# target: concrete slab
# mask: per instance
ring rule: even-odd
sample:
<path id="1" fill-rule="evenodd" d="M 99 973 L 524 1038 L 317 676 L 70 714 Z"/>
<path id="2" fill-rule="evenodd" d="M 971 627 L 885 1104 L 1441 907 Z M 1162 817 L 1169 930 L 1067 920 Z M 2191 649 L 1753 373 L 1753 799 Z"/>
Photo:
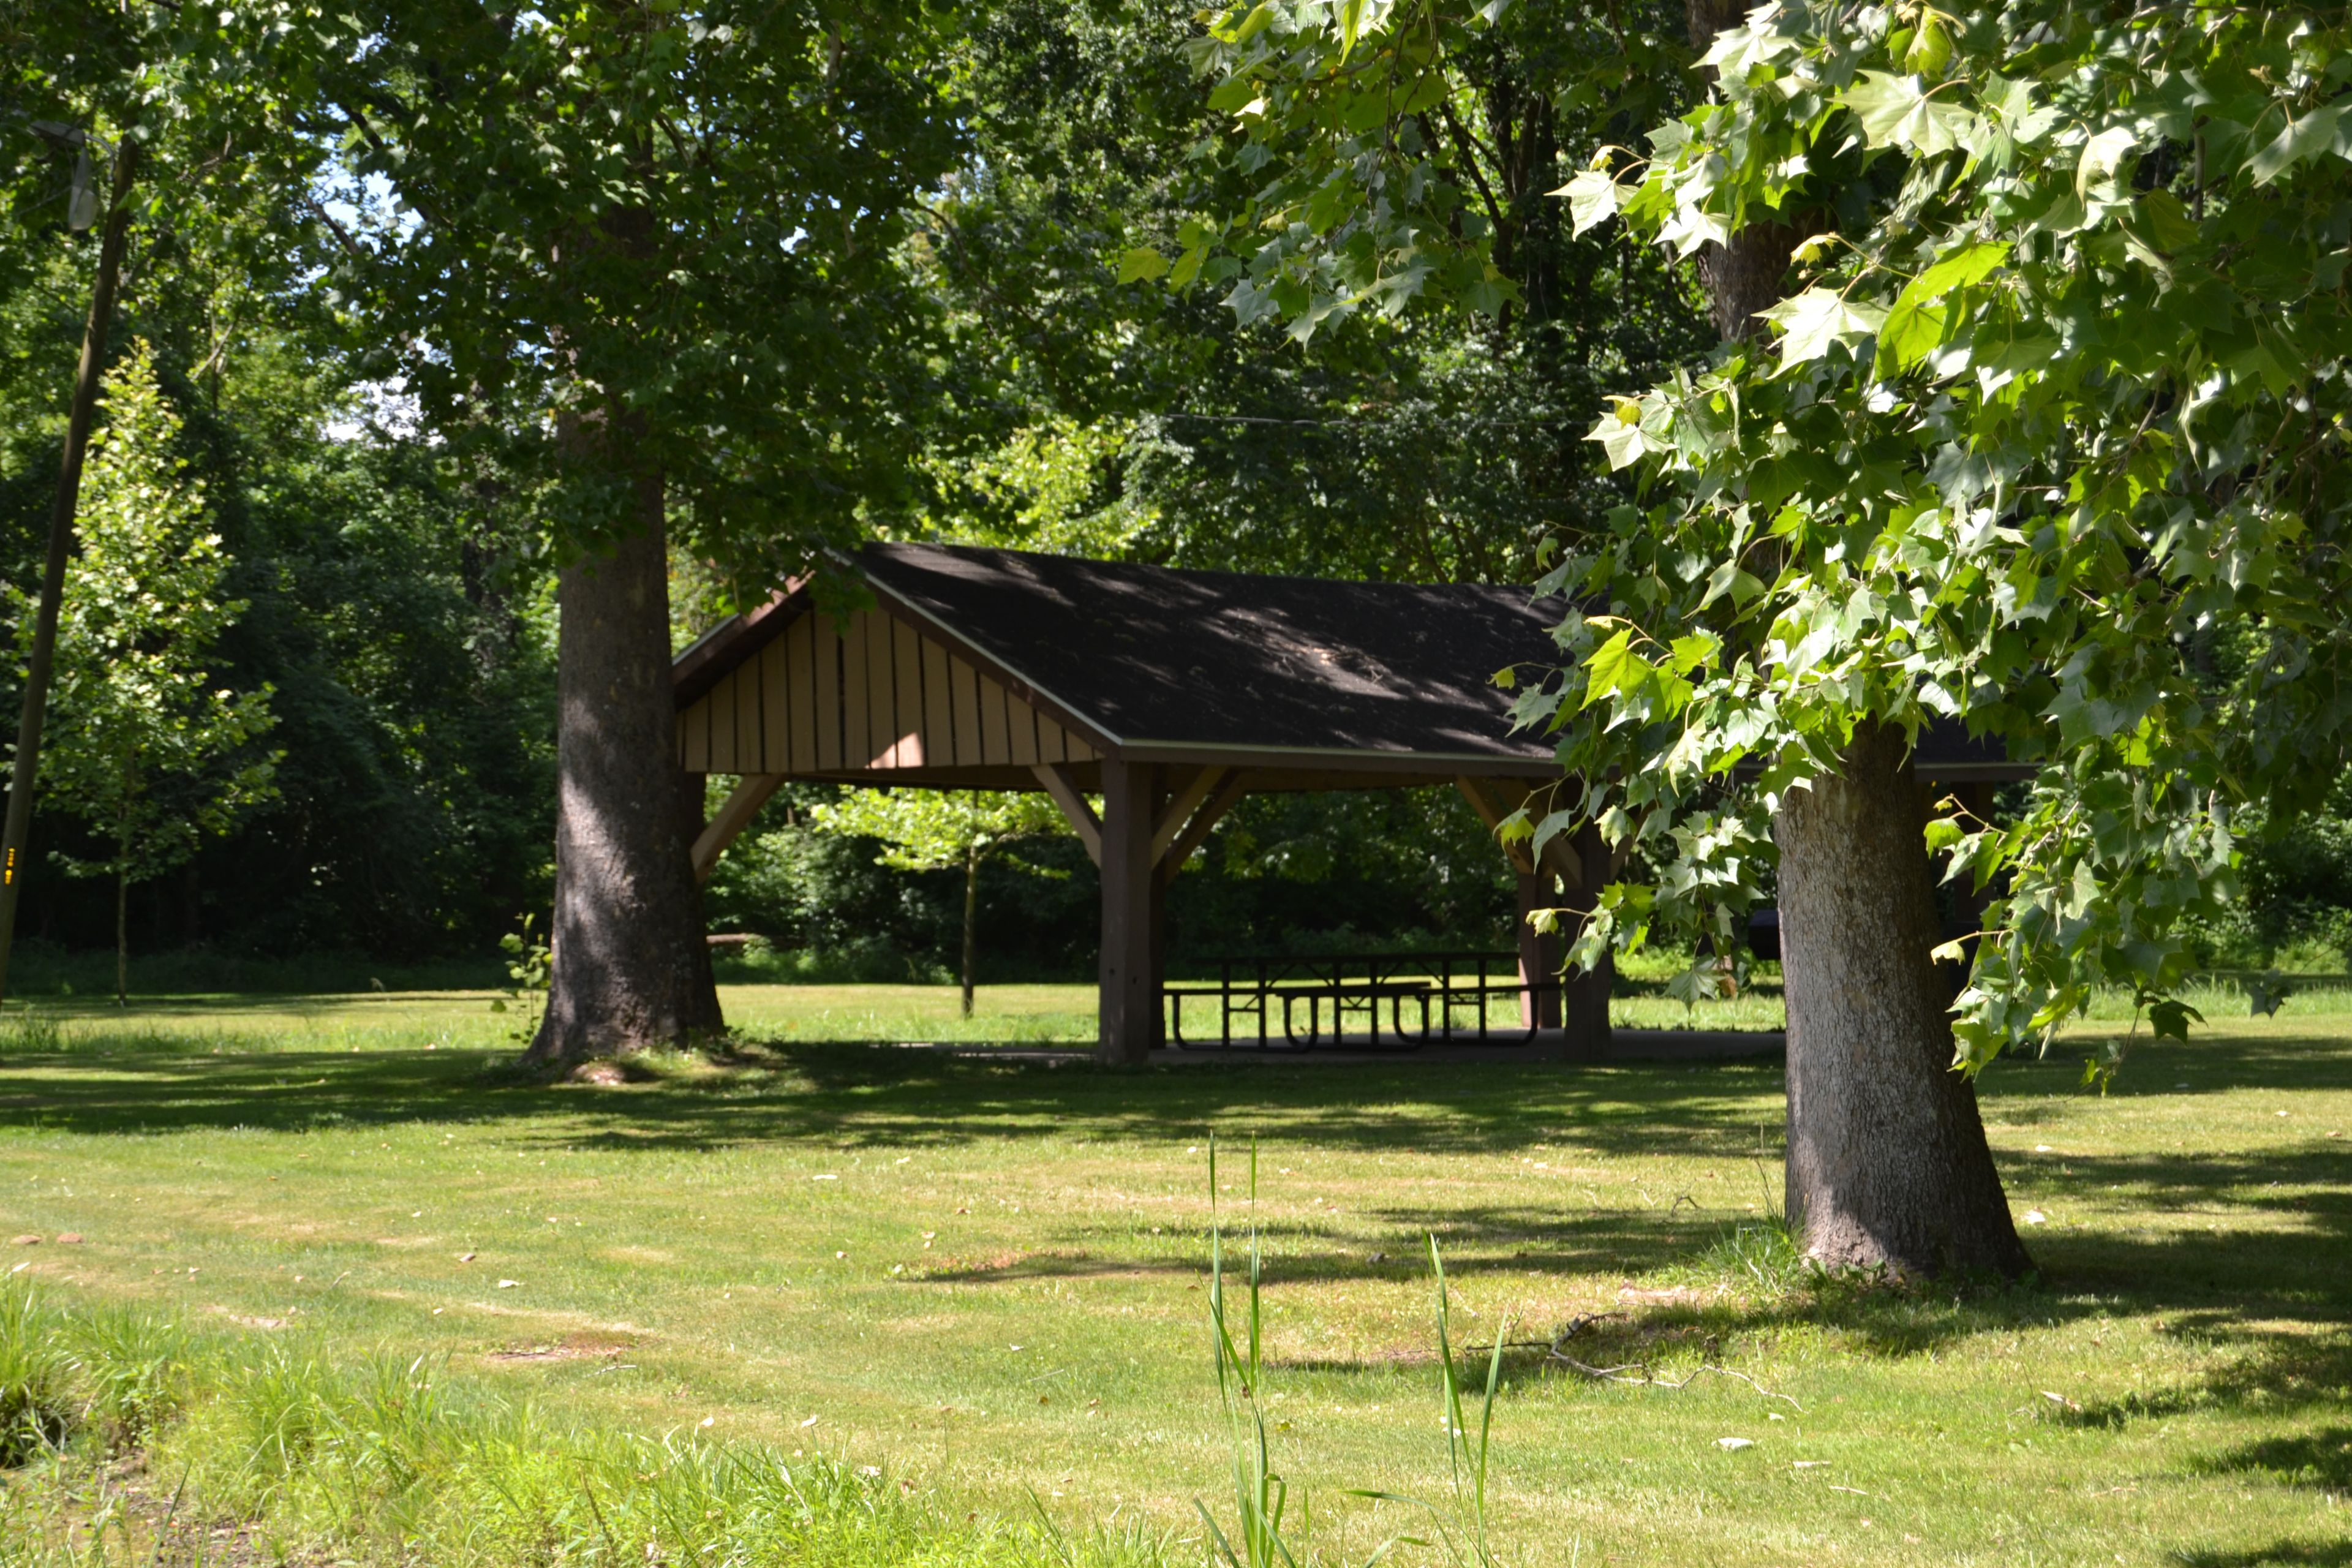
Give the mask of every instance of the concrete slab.
<path id="1" fill-rule="evenodd" d="M 1384 1038 L 1376 1047 L 1366 1035 L 1312 1048 L 1194 1047 L 1150 1052 L 1152 1066 L 1268 1064 L 1280 1063 L 1344 1066 L 1377 1063 L 1445 1065 L 1540 1061 L 1570 1067 L 1586 1064 L 1570 1052 L 1569 1039 L 1562 1031 L 1548 1030 L 1516 1044 L 1470 1039 L 1403 1047 Z M 1611 1051 L 1601 1063 L 1646 1062 L 1689 1062 L 1778 1058 L 1786 1047 L 1781 1032 L 1613 1029 Z M 995 1060 L 1076 1064 L 1091 1059 L 1088 1050 L 1073 1047 L 1005 1047 L 940 1042 L 901 1042 L 896 1048 L 929 1050 Z"/>

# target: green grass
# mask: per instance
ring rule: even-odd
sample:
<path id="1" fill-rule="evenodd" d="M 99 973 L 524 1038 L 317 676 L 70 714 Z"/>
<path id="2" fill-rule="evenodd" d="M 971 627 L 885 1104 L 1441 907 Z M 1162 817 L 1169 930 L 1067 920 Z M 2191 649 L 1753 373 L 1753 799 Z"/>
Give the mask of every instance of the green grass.
<path id="1" fill-rule="evenodd" d="M 731 993 L 731 1015 L 779 1042 L 726 1061 L 661 1059 L 621 1087 L 530 1088 L 499 1072 L 478 995 L 194 1000 L 65 1017 L 63 1050 L 0 1066 L 0 1232 L 48 1237 L 0 1258 L 71 1325 L 113 1322 L 121 1352 L 75 1352 L 80 1369 L 125 1367 L 118 1427 L 160 1418 L 142 1481 L 34 1465 L 6 1488 L 19 1521 L 89 1518 L 131 1485 L 151 1518 L 185 1474 L 203 1500 L 259 1510 L 238 1551 L 332 1536 L 354 1561 L 546 1561 L 548 1531 L 605 1561 L 572 1471 L 639 1510 L 667 1484 L 741 1539 L 698 1561 L 853 1561 L 806 1533 L 887 1504 L 873 1561 L 1060 1561 L 1059 1552 L 1197 1563 L 1202 1500 L 1228 1494 L 1233 1465 L 1206 1328 L 1207 1137 L 1259 1138 L 1259 1194 L 1220 1193 L 1228 1231 L 1255 1220 L 1265 1256 L 1264 1403 L 1275 1461 L 1319 1561 L 1356 1563 L 1414 1519 L 1349 1489 L 1448 1495 L 1426 1234 L 1443 1245 L 1463 1377 L 1482 1383 L 1494 1330 L 1650 1381 L 1596 1383 L 1532 1348 L 1506 1354 L 1494 1414 L 1487 1525 L 1504 1563 L 2352 1563 L 2352 1026 L 2314 996 L 2267 1020 L 2229 1016 L 2190 1047 L 2142 1045 L 2107 1098 L 2073 1089 L 2088 1034 L 1984 1080 L 1990 1135 L 2043 1275 L 2022 1286 L 1887 1290 L 1808 1278 L 1771 1234 L 1781 1100 L 1771 1067 L 1333 1066 L 1285 1062 L 1134 1072 L 811 1042 L 815 1034 L 942 1039 L 956 1026 L 951 991 Z M 1000 1038 L 1085 1017 L 1074 987 L 983 989 Z M 294 1488 L 222 1479 L 278 1428 L 303 1433 Z M 767 1459 L 844 1490 L 838 1514 L 780 1502 Z M 184 1336 L 192 1382 L 175 1396 L 139 1323 Z M 401 1424 L 403 1376 L 430 1376 L 444 1425 Z"/>

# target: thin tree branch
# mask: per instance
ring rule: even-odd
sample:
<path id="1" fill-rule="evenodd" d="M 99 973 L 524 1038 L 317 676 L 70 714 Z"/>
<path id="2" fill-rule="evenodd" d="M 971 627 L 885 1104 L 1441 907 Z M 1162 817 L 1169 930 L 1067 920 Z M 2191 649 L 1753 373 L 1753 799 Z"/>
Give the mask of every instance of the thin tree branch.
<path id="1" fill-rule="evenodd" d="M 1484 201 L 1498 237 L 1506 236 L 1509 226 L 1479 163 L 1480 147 L 1475 139 L 1461 123 L 1449 104 L 1441 103 L 1440 110 L 1457 144 L 1463 160 Z M 1496 159 L 1498 169 L 1501 160 Z"/>

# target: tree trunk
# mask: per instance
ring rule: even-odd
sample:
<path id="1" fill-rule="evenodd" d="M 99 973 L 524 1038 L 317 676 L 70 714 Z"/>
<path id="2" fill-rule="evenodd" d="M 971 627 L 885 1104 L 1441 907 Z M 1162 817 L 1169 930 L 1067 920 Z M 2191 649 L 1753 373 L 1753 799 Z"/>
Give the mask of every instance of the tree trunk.
<path id="1" fill-rule="evenodd" d="M 670 672 L 667 576 L 661 479 L 654 474 L 636 480 L 637 531 L 607 554 L 578 560 L 558 574 L 559 787 L 555 903 L 550 935 L 553 964 L 546 1011 L 525 1060 L 551 1067 L 638 1048 L 678 1046 L 723 1028 L 687 836 L 688 776 L 677 767 Z"/>
<path id="2" fill-rule="evenodd" d="M 1930 955 L 1940 931 L 1922 837 L 1927 811 L 1901 731 L 1873 724 L 1859 730 L 1838 774 L 1786 796 L 1778 819 L 1782 953 L 1789 1010 L 1787 1213 L 1807 1256 L 1832 1267 L 1886 1267 L 1907 1275 L 1968 1268 L 2019 1275 L 2031 1265 L 2011 1221 L 1969 1080 L 1955 1069 L 1946 994 Z"/>
<path id="3" fill-rule="evenodd" d="M 70 404 L 58 484 L 54 495 L 33 644 L 29 656 L 5 817 L 0 828 L 0 996 L 5 996 L 17 909 L 26 869 L 29 833 L 67 563 L 71 552 L 79 487 L 101 379 L 131 215 L 130 197 L 139 162 L 139 143 L 126 137 L 117 151 L 110 202 L 90 308 Z"/>
<path id="4" fill-rule="evenodd" d="M 1787 1008 L 1787 1212 L 1808 1256 L 1831 1266 L 1887 1266 L 1908 1273 L 1981 1267 L 2014 1276 L 2029 1267 L 1987 1145 L 1971 1083 L 1953 1069 L 1950 1022 L 1930 955 L 1937 931 L 1924 837 L 1925 807 L 1900 732 L 1874 725 L 1859 731 L 1836 776 L 1785 796 L 1779 820 L 1781 952 Z M 1764 327 L 1755 313 L 1780 299 L 1798 231 L 1780 224 L 1756 224 L 1702 251 L 1698 264 L 1717 326 L 1727 342 L 1759 335 Z M 1746 0 L 1686 0 L 1690 42 L 1701 49 L 1742 16 Z"/>
<path id="5" fill-rule="evenodd" d="M 1605 948 L 1591 972 L 1570 970 L 1563 975 L 1561 1026 L 1564 1031 L 1564 1055 L 1572 1061 L 1606 1060 L 1612 1052 L 1612 1034 L 1610 1013 L 1614 980 L 1613 952 Z M 1580 884 L 1573 900 L 1591 906 L 1615 872 L 1614 857 L 1597 827 L 1589 825 L 1579 831 L 1570 847 L 1580 868 Z M 1570 947 L 1582 932 L 1581 917 L 1562 925 L 1561 942 Z"/>
<path id="6" fill-rule="evenodd" d="M 979 844 L 976 837 L 968 845 L 964 897 L 961 976 L 961 1016 L 968 1020 L 973 1016 L 976 960 L 976 910 L 977 878 L 980 857 Z"/>
<path id="7" fill-rule="evenodd" d="M 1735 233 L 1727 245 L 1709 242 L 1701 247 L 1696 265 L 1709 300 L 1712 317 L 1723 340 L 1729 343 L 1759 335 L 1766 329 L 1755 313 L 1777 302 L 1799 237 L 1797 230 L 1778 223 L 1753 223 Z M 1692 47 L 1705 50 L 1720 31 L 1741 21 L 1748 7 L 1746 0 L 1687 0 L 1686 19 Z"/>
<path id="8" fill-rule="evenodd" d="M 117 952 L 117 1000 L 119 1008 L 127 1008 L 127 905 L 129 880 L 127 872 L 118 871 L 115 928 Z"/>
<path id="9" fill-rule="evenodd" d="M 1520 1026 L 1529 1030 L 1558 1030 L 1561 1026 L 1561 992 L 1559 987 L 1565 953 L 1559 934 L 1537 931 L 1529 918 L 1534 910 L 1555 906 L 1559 901 L 1552 874 L 1547 868 L 1530 871 L 1514 870 Z"/>

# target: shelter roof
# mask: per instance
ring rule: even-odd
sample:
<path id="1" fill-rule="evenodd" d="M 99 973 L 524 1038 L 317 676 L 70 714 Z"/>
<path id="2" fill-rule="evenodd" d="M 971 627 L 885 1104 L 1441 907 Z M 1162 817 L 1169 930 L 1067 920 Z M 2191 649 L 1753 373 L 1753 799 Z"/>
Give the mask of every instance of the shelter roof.
<path id="1" fill-rule="evenodd" d="M 965 546 L 877 542 L 847 559 L 889 616 L 959 657 L 1095 750 L 1139 760 L 1311 769 L 1378 766 L 1443 777 L 1460 773 L 1548 773 L 1556 764 L 1543 738 L 1510 732 L 1509 699 L 1491 679 L 1506 665 L 1554 665 L 1560 656 L 1549 633 L 1564 608 L 1514 586 L 1351 582 L 1192 570 Z M 681 710 L 695 703 L 815 606 L 804 583 L 718 628 L 677 658 L 673 676 Z M 1956 727 L 1922 737 L 1922 771 L 1940 777 L 1976 776 L 2006 764 Z"/>
<path id="2" fill-rule="evenodd" d="M 1524 589 L 1472 584 L 1426 585 L 1193 571 L 997 550 L 886 543 L 862 551 L 857 564 L 879 597 L 960 640 L 1116 748 L 1380 752 L 1548 760 L 1550 748 L 1538 739 L 1509 734 L 1508 699 L 1489 679 L 1503 665 L 1558 658 L 1549 634 L 1559 607 L 1533 605 Z"/>

